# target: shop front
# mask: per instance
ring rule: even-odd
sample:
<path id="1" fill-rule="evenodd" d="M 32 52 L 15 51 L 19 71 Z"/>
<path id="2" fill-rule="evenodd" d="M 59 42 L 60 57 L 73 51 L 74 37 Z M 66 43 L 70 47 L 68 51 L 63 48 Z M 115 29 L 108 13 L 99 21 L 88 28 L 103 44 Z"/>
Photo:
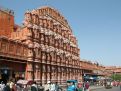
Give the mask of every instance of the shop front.
<path id="1" fill-rule="evenodd" d="M 10 80 L 16 81 L 20 79 L 24 79 L 25 77 L 25 72 L 26 64 L 24 63 L 10 62 L 11 61 L 7 62 L 9 61 L 3 61 L 5 62 L 1 61 L 0 64 L 0 81 L 4 81 L 5 83 Z"/>

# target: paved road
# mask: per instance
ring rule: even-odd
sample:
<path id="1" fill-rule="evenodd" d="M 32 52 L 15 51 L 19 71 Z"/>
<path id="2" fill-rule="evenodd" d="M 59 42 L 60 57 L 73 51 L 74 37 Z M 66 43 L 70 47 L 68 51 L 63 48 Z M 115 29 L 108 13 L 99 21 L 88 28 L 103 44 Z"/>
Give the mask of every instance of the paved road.
<path id="1" fill-rule="evenodd" d="M 107 89 L 103 88 L 94 90 L 91 91 L 121 91 L 119 87 L 114 87 L 111 89 Z"/>

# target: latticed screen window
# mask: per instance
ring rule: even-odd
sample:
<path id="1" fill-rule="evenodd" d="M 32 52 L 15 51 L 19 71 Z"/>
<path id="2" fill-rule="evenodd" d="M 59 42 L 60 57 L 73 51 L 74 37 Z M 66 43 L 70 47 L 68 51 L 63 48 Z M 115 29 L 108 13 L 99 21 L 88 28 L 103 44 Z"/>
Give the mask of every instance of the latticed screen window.
<path id="1" fill-rule="evenodd" d="M 11 44 L 9 46 L 9 52 L 14 52 L 14 46 L 15 45 Z"/>
<path id="2" fill-rule="evenodd" d="M 7 47 L 6 43 L 1 43 L 1 47 L 0 51 L 6 52 L 4 51 L 6 51 L 6 47 Z"/>
<path id="3" fill-rule="evenodd" d="M 41 42 L 44 42 L 44 36 L 45 35 L 41 34 Z"/>
<path id="4" fill-rule="evenodd" d="M 26 56 L 27 54 L 27 49 L 22 50 L 24 51 L 23 55 Z"/>
<path id="5" fill-rule="evenodd" d="M 18 46 L 16 50 L 16 54 L 21 54 L 21 47 Z"/>
<path id="6" fill-rule="evenodd" d="M 48 36 L 45 36 L 45 42 L 48 43 Z"/>
<path id="7" fill-rule="evenodd" d="M 50 55 L 48 53 L 47 55 L 47 61 L 51 60 L 50 59 Z"/>
<path id="8" fill-rule="evenodd" d="M 41 50 L 40 49 L 36 50 L 38 51 L 38 54 L 36 55 L 40 56 L 41 54 Z"/>

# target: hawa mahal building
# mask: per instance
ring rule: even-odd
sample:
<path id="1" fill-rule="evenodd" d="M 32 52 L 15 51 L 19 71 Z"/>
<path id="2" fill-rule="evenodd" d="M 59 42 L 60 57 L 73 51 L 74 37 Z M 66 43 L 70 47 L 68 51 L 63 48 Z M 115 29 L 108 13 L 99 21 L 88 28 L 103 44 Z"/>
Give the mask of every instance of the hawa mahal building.
<path id="1" fill-rule="evenodd" d="M 107 74 L 104 66 L 100 66 L 87 61 L 84 61 L 80 59 L 80 50 L 78 46 L 77 40 L 72 31 L 66 19 L 56 10 L 50 7 L 40 7 L 42 8 L 35 9 L 31 11 L 26 11 L 24 17 L 23 26 L 19 26 L 14 23 L 14 13 L 12 10 L 8 10 L 3 8 L 0 8 L 0 75 L 1 73 L 0 78 L 9 80 L 10 78 L 18 79 L 22 78 L 28 80 L 33 80 L 39 83 L 47 83 L 47 81 L 57 82 L 60 84 L 62 84 L 66 82 L 66 80 L 73 79 L 80 81 L 84 80 L 83 76 L 87 76 L 85 75 L 91 76 L 95 75 L 96 76 L 100 76 L 104 77 Z"/>
<path id="2" fill-rule="evenodd" d="M 60 83 L 64 82 L 68 79 L 74 79 L 81 80 L 82 78 L 81 79 L 82 72 L 80 68 L 81 65 L 79 61 L 80 60 L 79 53 L 80 51 L 77 44 L 77 40 L 75 36 L 74 36 L 70 27 L 68 24 L 67 20 L 56 10 L 52 8 L 48 7 L 42 7 L 35 10 L 25 12 L 25 17 L 23 22 L 23 26 L 19 26 L 14 24 L 14 15 L 12 11 L 8 11 L 1 9 L 0 12 L 0 62 L 1 72 L 2 75 L 1 78 L 6 77 L 7 79 L 19 77 L 22 77 L 28 80 L 34 80 L 38 82 L 46 83 L 47 81 L 51 81 L 55 82 L 56 81 Z"/>

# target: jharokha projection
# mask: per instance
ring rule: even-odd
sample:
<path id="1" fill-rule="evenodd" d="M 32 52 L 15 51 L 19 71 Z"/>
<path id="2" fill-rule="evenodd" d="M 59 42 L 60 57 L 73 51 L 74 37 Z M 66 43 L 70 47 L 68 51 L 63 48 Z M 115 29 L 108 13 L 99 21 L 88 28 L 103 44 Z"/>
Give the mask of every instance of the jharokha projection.
<path id="1" fill-rule="evenodd" d="M 48 7 L 43 7 L 29 11 L 25 12 L 24 18 L 22 26 L 20 26 L 14 23 L 14 12 L 11 10 L 6 9 L 0 7 L 0 78 L 4 81 L 8 81 L 11 79 L 15 81 L 18 81 L 19 79 L 23 79 L 31 81 L 35 81 L 38 83 L 46 84 L 49 81 L 53 82 L 57 82 L 60 84 L 64 84 L 67 80 L 74 79 L 75 79 L 79 81 L 86 81 L 93 78 L 94 80 L 99 79 L 103 79 L 103 78 L 111 75 L 114 71 L 114 70 L 107 68 L 107 71 L 105 66 L 100 65 L 97 63 L 92 63 L 91 61 L 83 60 L 80 59 L 80 50 L 78 46 L 76 37 L 74 36 L 72 31 L 66 19 L 56 10 L 52 8 Z M 116 72 L 119 72 L 119 68 L 118 71 Z"/>
<path id="2" fill-rule="evenodd" d="M 66 80 L 73 79 L 82 80 L 82 74 L 80 58 L 80 50 L 78 47 L 77 40 L 75 36 L 74 36 L 70 27 L 66 19 L 56 10 L 52 8 L 48 7 L 43 7 L 30 11 L 26 11 L 24 17 L 23 26 L 19 26 L 14 24 L 14 15 L 9 12 L 3 11 L 5 10 L 0 10 L 0 14 L 3 14 L 4 20 L 3 22 L 0 22 L 0 27 L 2 23 L 7 23 L 7 26 L 4 26 L 4 28 L 1 28 L 0 33 L 0 44 L 0 55 L 1 59 L 0 63 L 0 67 L 2 74 L 0 77 L 7 80 L 13 78 L 16 80 L 20 78 L 21 78 L 29 80 L 33 80 L 37 82 L 38 83 L 45 83 L 48 81 L 57 82 L 60 84 L 64 83 Z"/>
<path id="3" fill-rule="evenodd" d="M 77 45 L 77 41 L 72 32 L 67 22 L 63 16 L 57 11 L 56 10 L 49 7 L 42 7 L 42 8 L 30 11 L 28 11 L 25 13 L 25 17 L 24 22 L 23 21 L 24 26 L 21 31 L 17 32 L 20 34 L 15 33 L 12 35 L 17 37 L 14 37 L 12 38 L 20 38 L 20 39 L 24 44 L 28 45 L 28 57 L 26 65 L 26 69 L 25 78 L 30 80 L 34 79 L 37 81 L 42 81 L 42 83 L 44 83 L 48 81 L 55 81 L 61 83 L 62 83 L 68 79 L 79 79 L 80 75 L 81 75 L 79 71 L 79 49 Z"/>

